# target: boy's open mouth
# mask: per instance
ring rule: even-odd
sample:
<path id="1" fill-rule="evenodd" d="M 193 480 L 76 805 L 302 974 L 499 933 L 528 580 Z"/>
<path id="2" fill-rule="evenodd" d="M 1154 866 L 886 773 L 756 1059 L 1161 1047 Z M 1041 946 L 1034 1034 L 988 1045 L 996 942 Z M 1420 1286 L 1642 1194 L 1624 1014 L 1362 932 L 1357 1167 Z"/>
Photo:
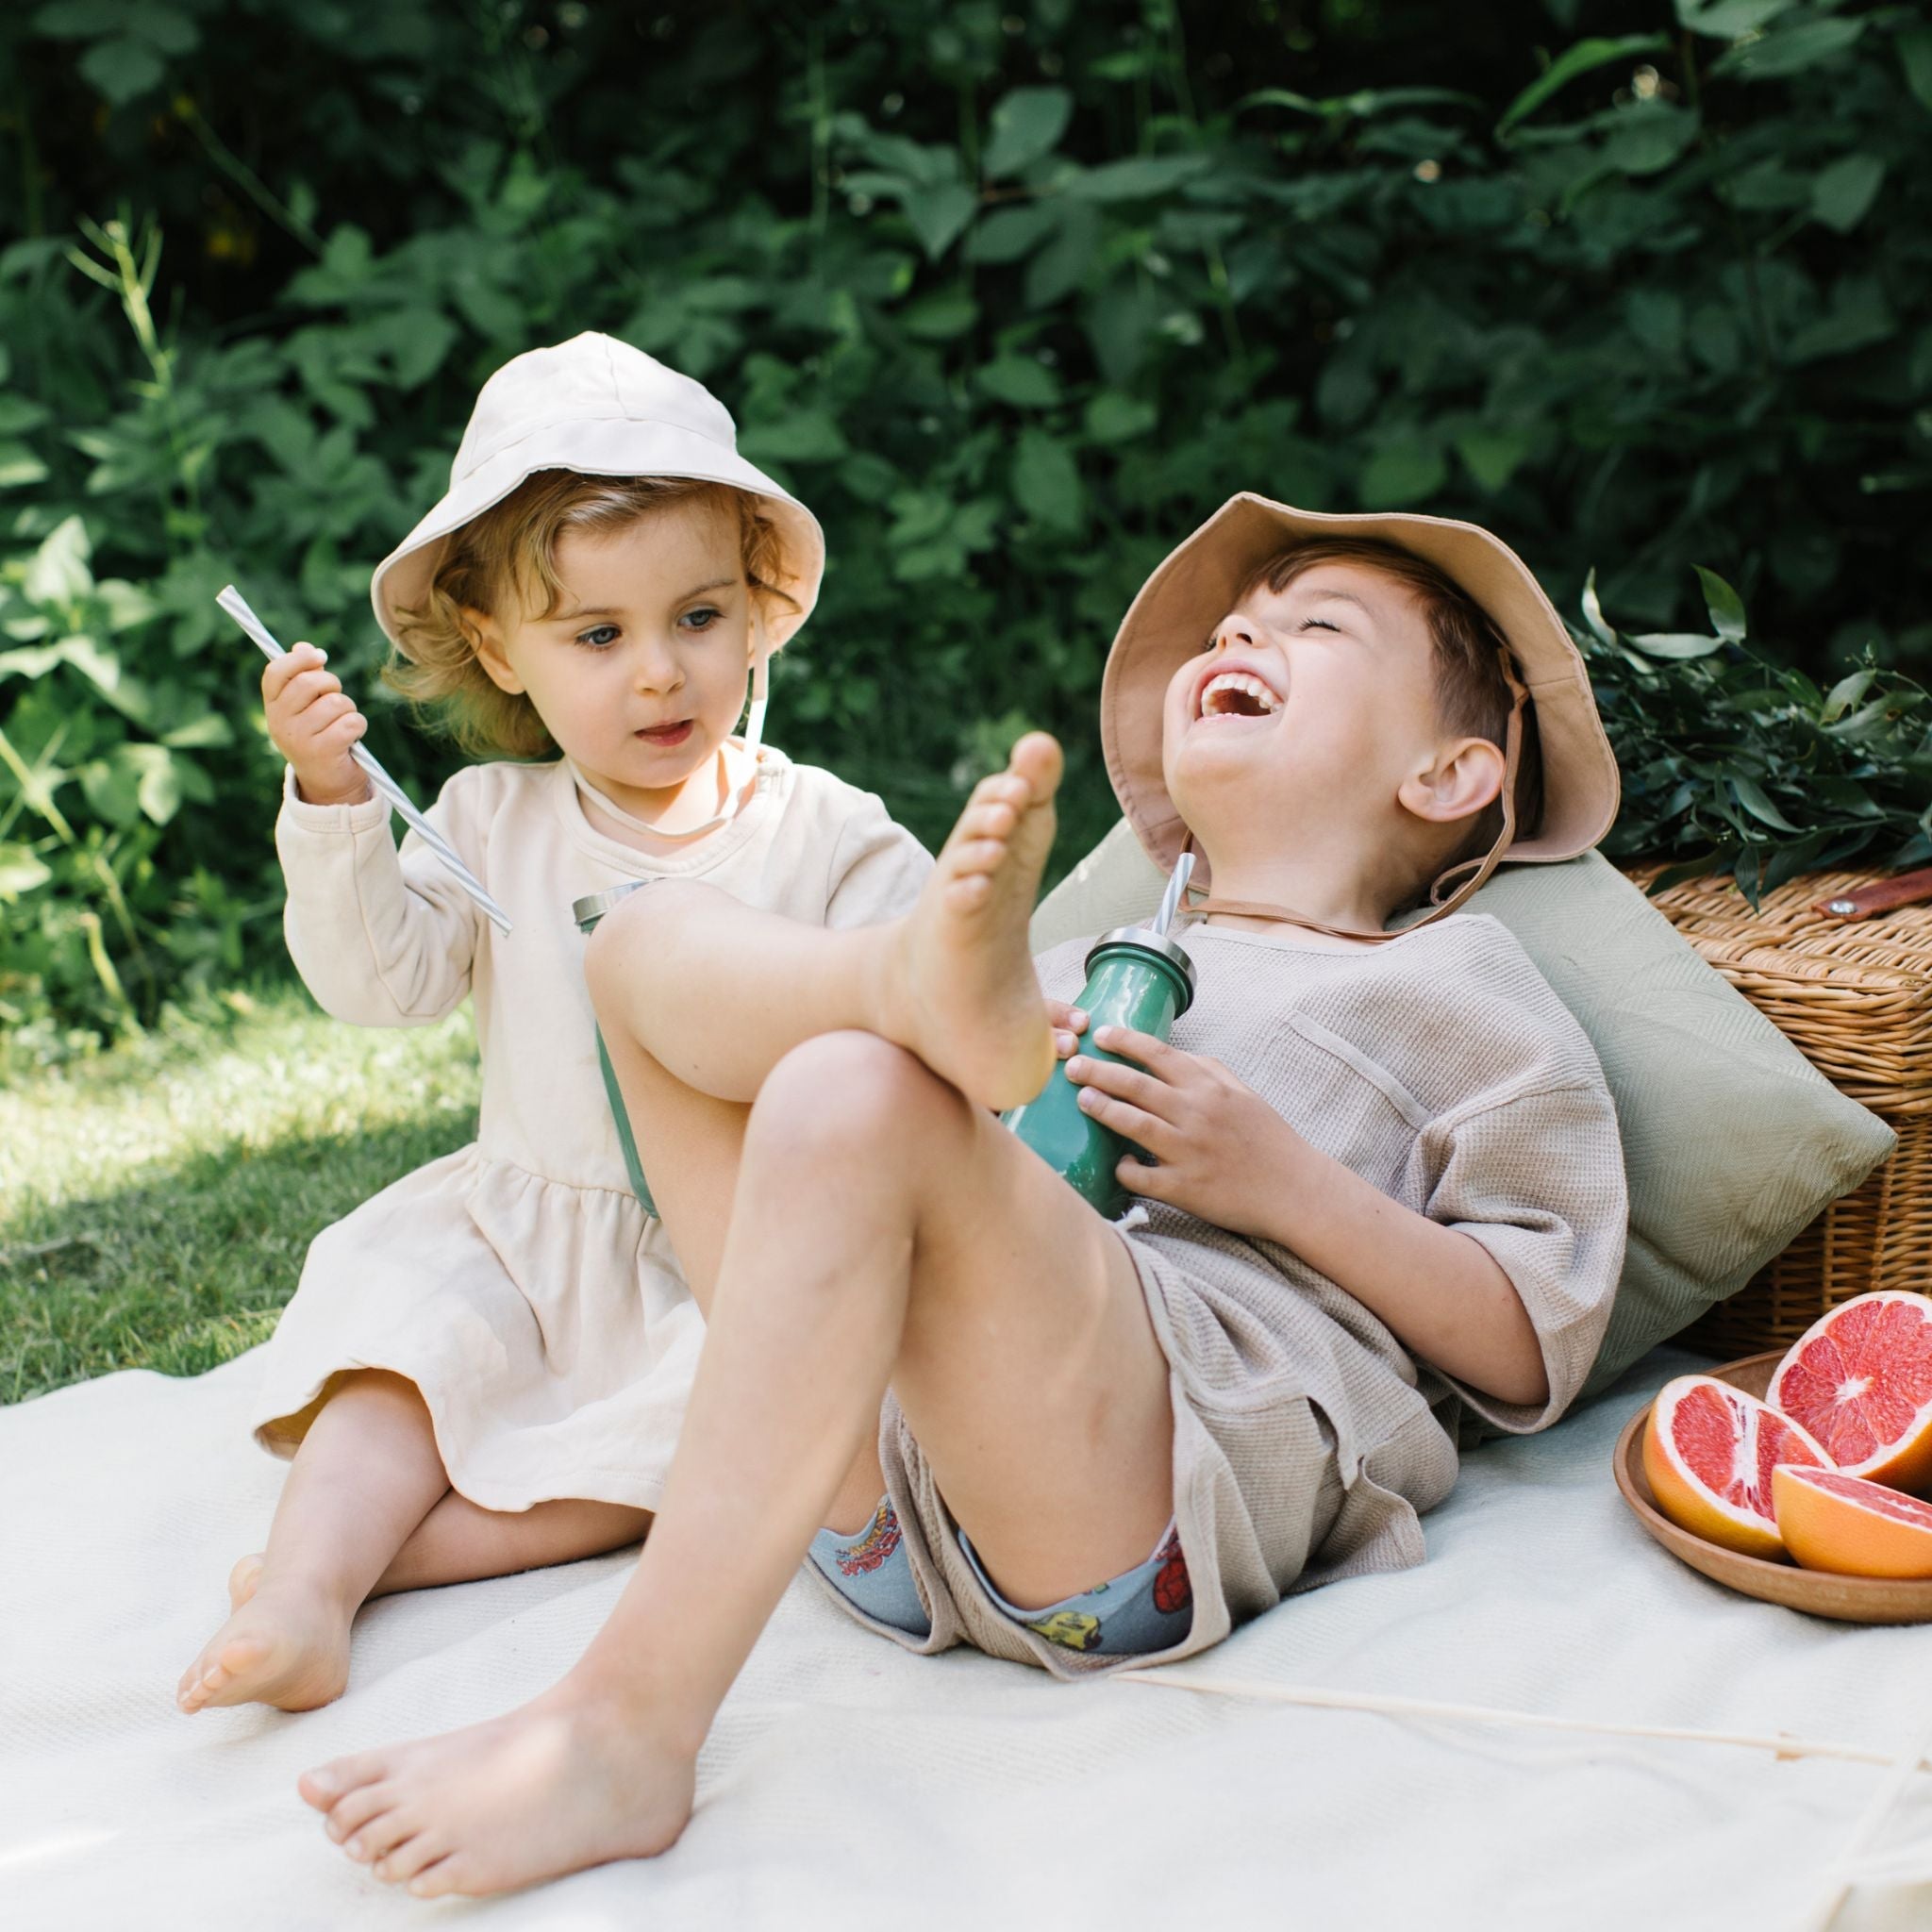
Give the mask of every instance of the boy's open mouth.
<path id="1" fill-rule="evenodd" d="M 1205 682 L 1198 695 L 1195 716 L 1200 721 L 1221 718 L 1260 718 L 1270 716 L 1280 708 L 1281 700 L 1269 685 L 1254 675 L 1233 670 L 1217 673 Z"/>

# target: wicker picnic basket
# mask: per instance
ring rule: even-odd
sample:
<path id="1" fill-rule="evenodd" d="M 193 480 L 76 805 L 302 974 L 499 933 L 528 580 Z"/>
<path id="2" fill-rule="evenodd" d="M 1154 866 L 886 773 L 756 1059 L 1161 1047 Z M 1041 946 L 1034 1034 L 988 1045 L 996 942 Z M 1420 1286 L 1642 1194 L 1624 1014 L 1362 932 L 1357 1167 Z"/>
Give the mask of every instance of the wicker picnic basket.
<path id="1" fill-rule="evenodd" d="M 1692 880 L 1670 888 L 1652 901 L 1699 954 L 1754 1004 L 1841 1091 L 1879 1114 L 1898 1134 L 1897 1149 L 1861 1186 L 1833 1203 L 1742 1290 L 1710 1309 L 1684 1338 L 1729 1357 L 1787 1346 L 1831 1307 L 1872 1290 L 1901 1289 L 1932 1294 L 1932 905 L 1907 904 L 1874 916 L 1846 920 L 1817 908 L 1886 884 L 1884 874 L 1847 872 L 1806 874 L 1765 895 L 1755 912 L 1728 875 Z M 1645 886 L 1662 868 L 1630 867 L 1631 879 Z"/>

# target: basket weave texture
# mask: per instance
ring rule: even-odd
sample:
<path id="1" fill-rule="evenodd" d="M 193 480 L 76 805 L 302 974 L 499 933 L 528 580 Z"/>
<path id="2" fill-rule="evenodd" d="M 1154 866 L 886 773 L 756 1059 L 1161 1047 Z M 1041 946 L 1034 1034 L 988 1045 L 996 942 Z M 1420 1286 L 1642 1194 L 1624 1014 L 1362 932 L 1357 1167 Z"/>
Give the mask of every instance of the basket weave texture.
<path id="1" fill-rule="evenodd" d="M 1894 1288 L 1932 1293 L 1932 906 L 1911 906 L 1849 924 L 1815 911 L 1814 905 L 1875 882 L 1885 874 L 1845 872 L 1807 874 L 1765 895 L 1755 912 L 1728 875 L 1682 882 L 1651 900 L 1701 956 L 1760 1010 L 1843 1092 L 1878 1113 L 1898 1134 L 1897 1149 L 1861 1186 L 1832 1204 L 1743 1289 L 1714 1307 L 1684 1334 L 1686 1343 L 1731 1357 L 1788 1346 L 1830 1307 L 1870 1291 Z M 1633 882 L 1645 887 L 1662 867 L 1628 868 Z"/>

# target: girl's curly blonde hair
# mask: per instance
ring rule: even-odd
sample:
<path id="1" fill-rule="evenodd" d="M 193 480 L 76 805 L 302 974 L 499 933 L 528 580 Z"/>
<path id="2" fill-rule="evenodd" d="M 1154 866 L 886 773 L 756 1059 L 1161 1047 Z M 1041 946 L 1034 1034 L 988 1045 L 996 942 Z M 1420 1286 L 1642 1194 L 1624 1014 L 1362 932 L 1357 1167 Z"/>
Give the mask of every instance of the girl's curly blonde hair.
<path id="1" fill-rule="evenodd" d="M 557 542 L 566 531 L 611 533 L 651 514 L 680 505 L 709 503 L 737 521 L 745 577 L 754 598 L 797 606 L 777 585 L 784 564 L 780 533 L 751 493 L 728 485 L 690 478 L 599 477 L 564 470 L 540 471 L 448 538 L 423 604 L 393 612 L 400 642 L 382 674 L 384 681 L 471 756 L 540 757 L 556 751 L 555 743 L 528 696 L 501 690 L 484 670 L 460 612 L 465 607 L 498 613 L 512 608 L 543 618 L 559 609 L 562 588 L 554 564 Z"/>

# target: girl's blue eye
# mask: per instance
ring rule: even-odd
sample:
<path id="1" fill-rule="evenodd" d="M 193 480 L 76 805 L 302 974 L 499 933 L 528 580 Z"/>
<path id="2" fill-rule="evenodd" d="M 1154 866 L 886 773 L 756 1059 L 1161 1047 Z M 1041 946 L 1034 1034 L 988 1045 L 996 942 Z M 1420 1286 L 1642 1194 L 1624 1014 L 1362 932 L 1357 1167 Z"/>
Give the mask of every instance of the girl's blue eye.
<path id="1" fill-rule="evenodd" d="M 698 607 L 686 613 L 681 622 L 690 627 L 701 631 L 713 627 L 723 613 L 714 607 Z"/>
<path id="2" fill-rule="evenodd" d="M 601 625 L 577 635 L 575 641 L 590 649 L 601 651 L 608 648 L 615 641 L 619 633 L 619 628 L 611 625 Z"/>

